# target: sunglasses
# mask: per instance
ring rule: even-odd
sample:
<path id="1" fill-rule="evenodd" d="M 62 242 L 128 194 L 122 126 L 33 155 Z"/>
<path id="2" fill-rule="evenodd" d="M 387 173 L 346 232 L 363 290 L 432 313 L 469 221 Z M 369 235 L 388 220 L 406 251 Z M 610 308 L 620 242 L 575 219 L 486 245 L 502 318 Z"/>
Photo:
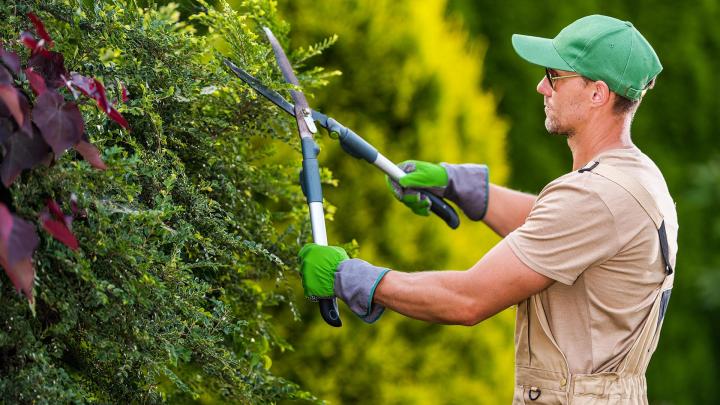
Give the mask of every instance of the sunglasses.
<path id="1" fill-rule="evenodd" d="M 555 72 L 549 68 L 545 68 L 545 75 L 552 89 L 555 90 L 555 81 L 562 79 L 576 77 L 580 77 L 582 76 L 578 74 L 566 75 L 556 75 L 554 74 Z"/>

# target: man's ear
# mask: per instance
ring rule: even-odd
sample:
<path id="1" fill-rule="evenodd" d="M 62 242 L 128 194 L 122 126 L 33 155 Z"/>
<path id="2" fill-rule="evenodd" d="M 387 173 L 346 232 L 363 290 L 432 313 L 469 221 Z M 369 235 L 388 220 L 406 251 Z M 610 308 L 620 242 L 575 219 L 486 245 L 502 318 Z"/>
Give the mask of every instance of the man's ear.
<path id="1" fill-rule="evenodd" d="M 600 106 L 604 105 L 610 101 L 610 90 L 607 84 L 604 81 L 600 80 L 591 83 L 593 91 L 592 96 L 592 101 L 595 106 Z"/>

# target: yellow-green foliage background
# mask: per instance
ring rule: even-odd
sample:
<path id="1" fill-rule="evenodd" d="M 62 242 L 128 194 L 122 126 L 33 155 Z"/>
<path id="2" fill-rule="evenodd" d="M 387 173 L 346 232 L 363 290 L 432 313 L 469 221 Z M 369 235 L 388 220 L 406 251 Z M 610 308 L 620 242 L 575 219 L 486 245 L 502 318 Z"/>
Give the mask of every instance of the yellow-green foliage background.
<path id="1" fill-rule="evenodd" d="M 305 47 L 337 34 L 337 43 L 311 63 L 343 72 L 310 99 L 311 106 L 328 114 L 350 127 L 395 162 L 411 158 L 432 161 L 489 163 L 492 181 L 503 184 L 509 174 L 505 153 L 506 122 L 497 116 L 494 96 L 481 90 L 484 44 L 471 42 L 459 25 L 445 18 L 445 0 L 427 0 L 419 8 L 417 2 L 380 0 L 351 2 L 301 0 L 281 4 L 281 13 L 291 24 L 289 49 Z M 364 325 L 341 304 L 345 325 L 339 329 L 330 328 L 320 319 L 315 305 L 302 303 L 302 323 L 279 319 L 276 323 L 296 351 L 276 354 L 273 370 L 332 403 L 507 403 L 512 392 L 513 336 L 514 311 L 510 310 L 474 328 L 431 325 L 388 313 L 375 325 Z M 370 165 L 344 154 L 336 142 L 324 136 L 320 164 L 332 170 L 339 185 L 335 188 L 325 187 L 325 196 L 336 208 L 333 221 L 328 223 L 329 241 L 334 244 L 358 241 L 358 257 L 389 268 L 406 270 L 470 268 L 499 239 L 481 223 L 473 223 L 463 216 L 461 227 L 453 232 L 440 219 L 417 217 L 390 196 L 383 175 Z"/>

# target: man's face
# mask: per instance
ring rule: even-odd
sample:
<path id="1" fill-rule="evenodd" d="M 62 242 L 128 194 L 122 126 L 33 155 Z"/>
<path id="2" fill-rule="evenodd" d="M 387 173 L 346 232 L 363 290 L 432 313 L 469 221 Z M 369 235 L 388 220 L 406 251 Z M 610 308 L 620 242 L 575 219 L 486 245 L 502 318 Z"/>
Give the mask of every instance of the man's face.
<path id="1" fill-rule="evenodd" d="M 587 84 L 583 78 L 578 76 L 561 79 L 555 79 L 553 85 L 546 76 L 537 84 L 537 91 L 544 96 L 544 102 L 546 118 L 545 126 L 549 133 L 571 137 L 576 131 L 585 118 L 588 111 L 588 96 L 586 92 Z M 548 69 L 551 77 L 573 76 L 577 73 L 553 69 Z"/>

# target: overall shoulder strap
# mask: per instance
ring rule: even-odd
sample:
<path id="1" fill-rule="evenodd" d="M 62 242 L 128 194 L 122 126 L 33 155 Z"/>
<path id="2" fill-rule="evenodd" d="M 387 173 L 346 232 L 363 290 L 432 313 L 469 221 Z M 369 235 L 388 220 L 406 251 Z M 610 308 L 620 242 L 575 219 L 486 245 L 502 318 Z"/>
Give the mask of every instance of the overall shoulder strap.
<path id="1" fill-rule="evenodd" d="M 667 274 L 673 274 L 673 269 L 669 260 L 669 246 L 665 227 L 664 218 L 657 205 L 654 199 L 647 189 L 634 178 L 626 174 L 622 171 L 612 166 L 595 161 L 592 161 L 578 171 L 579 173 L 590 172 L 603 177 L 625 189 L 639 204 L 651 219 L 655 225 L 659 235 L 662 254 Z"/>

